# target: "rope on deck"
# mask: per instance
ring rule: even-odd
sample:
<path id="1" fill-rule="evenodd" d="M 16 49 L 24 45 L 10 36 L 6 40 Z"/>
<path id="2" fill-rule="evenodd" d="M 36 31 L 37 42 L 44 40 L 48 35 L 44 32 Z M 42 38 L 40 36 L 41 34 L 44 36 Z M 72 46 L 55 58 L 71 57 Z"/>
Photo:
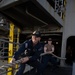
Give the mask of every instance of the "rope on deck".
<path id="1" fill-rule="evenodd" d="M 0 67 L 0 70 L 3 70 L 13 66 L 13 65 L 21 63 L 21 59 L 16 61 L 15 62 L 4 65 Z M 59 57 L 52 53 L 46 52 L 48 53 L 43 53 L 39 56 L 47 55 L 45 54 L 50 54 L 57 58 L 61 60 L 65 60 L 66 58 Z"/>
<path id="2" fill-rule="evenodd" d="M 3 71 L 4 71 L 9 68 L 12 67 L 14 66 L 12 65 L 19 64 L 21 63 L 21 59 L 19 60 L 18 60 L 12 63 L 6 64 L 0 67 L 0 71 L 2 71 L 0 73 Z M 57 58 L 61 60 L 65 60 L 66 58 L 59 57 L 52 53 L 46 52 L 48 53 L 43 53 L 39 56 L 47 55 L 45 54 L 50 54 Z M 0 74 L 0 75 L 1 75 L 2 74 Z"/>
<path id="3" fill-rule="evenodd" d="M 12 69 L 13 65 L 18 64 L 22 63 L 21 62 L 21 58 L 20 60 L 18 60 L 12 63 L 6 64 L 0 67 L 0 75 L 4 74 L 8 72 L 13 71 L 11 70 L 7 71 L 7 69 L 11 67 Z M 14 69 L 15 71 L 15 68 Z"/>
<path id="4" fill-rule="evenodd" d="M 3 71 L 9 68 L 9 67 L 13 67 L 13 65 L 21 63 L 21 60 L 18 60 L 12 63 L 6 64 L 0 67 L 0 71 Z"/>

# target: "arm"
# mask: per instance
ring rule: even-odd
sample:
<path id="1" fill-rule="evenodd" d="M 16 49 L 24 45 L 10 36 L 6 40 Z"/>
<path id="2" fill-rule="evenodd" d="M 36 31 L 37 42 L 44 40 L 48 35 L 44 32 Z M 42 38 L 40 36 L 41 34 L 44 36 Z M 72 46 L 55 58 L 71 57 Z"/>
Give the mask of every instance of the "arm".
<path id="1" fill-rule="evenodd" d="M 55 49 L 54 50 L 54 45 L 52 45 L 52 51 L 49 52 L 53 53 Z"/>
<path id="2" fill-rule="evenodd" d="M 25 49 L 25 44 L 28 42 L 24 42 L 20 47 L 18 50 L 19 51 L 16 51 L 13 57 L 11 62 L 13 62 L 18 59 L 21 54 L 24 53 Z"/>
<path id="3" fill-rule="evenodd" d="M 37 51 L 31 56 L 27 56 L 21 59 L 21 62 L 24 63 L 30 60 L 31 61 L 36 61 L 40 56 L 40 54 L 44 51 L 42 50 L 38 51 Z"/>
<path id="4" fill-rule="evenodd" d="M 48 52 L 47 51 L 47 45 L 45 45 L 44 48 L 44 53 Z"/>
<path id="5" fill-rule="evenodd" d="M 25 43 L 23 43 L 20 47 L 15 53 L 13 57 L 14 58 L 17 60 L 21 54 L 25 51 Z"/>
<path id="6" fill-rule="evenodd" d="M 44 47 L 44 53 L 48 52 L 47 51 L 47 47 L 45 45 Z"/>

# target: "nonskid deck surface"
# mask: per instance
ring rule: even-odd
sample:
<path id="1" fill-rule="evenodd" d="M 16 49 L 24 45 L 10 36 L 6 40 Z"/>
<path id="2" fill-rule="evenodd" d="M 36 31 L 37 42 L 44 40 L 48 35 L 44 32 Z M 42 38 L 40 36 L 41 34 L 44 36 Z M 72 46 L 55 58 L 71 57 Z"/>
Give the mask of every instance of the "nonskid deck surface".
<path id="1" fill-rule="evenodd" d="M 50 67 L 47 67 L 44 73 L 44 75 L 72 75 L 72 67 L 58 67 L 54 69 L 50 69 L 53 67 L 48 66 Z M 24 74 L 25 75 L 35 75 L 35 70 L 34 69 Z"/>
<path id="2" fill-rule="evenodd" d="M 45 71 L 44 70 L 44 75 L 72 75 L 72 68 L 68 68 L 62 67 L 63 68 L 60 67 L 55 69 L 51 69 L 51 67 L 47 67 Z M 25 75 L 35 75 L 35 70 L 33 69 L 29 71 L 24 74 Z M 5 75 L 7 74 L 2 74 Z"/>
<path id="3" fill-rule="evenodd" d="M 52 69 L 53 67 L 49 65 L 44 72 L 44 75 L 72 75 L 72 67 L 57 67 L 54 69 Z M 29 71 L 24 74 L 25 75 L 35 75 L 35 69 L 34 68 L 32 69 L 29 67 L 28 66 L 29 70 Z M 0 66 L 1 66 L 7 63 L 7 61 L 0 61 Z M 4 75 L 6 75 L 5 73 Z M 31 70 L 30 70 L 30 69 L 31 69 Z"/>

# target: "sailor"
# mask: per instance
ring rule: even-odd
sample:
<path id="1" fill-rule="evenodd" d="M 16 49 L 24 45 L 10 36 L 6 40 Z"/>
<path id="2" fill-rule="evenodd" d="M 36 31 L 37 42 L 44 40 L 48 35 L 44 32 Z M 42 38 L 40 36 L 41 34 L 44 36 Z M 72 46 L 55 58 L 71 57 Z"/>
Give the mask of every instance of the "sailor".
<path id="1" fill-rule="evenodd" d="M 31 39 L 25 41 L 20 47 L 17 51 L 18 52 L 15 52 L 13 59 L 12 57 L 12 62 L 13 62 L 19 59 L 19 56 L 23 55 L 25 57 L 21 58 L 21 62 L 22 62 L 20 65 L 19 69 L 16 73 L 16 75 L 23 75 L 26 64 L 28 64 L 36 68 L 37 70 L 37 71 L 36 75 L 41 75 L 43 70 L 43 66 L 41 62 L 40 64 L 40 61 L 37 60 L 40 58 L 40 55 L 43 51 L 43 46 L 40 42 L 41 38 L 41 34 L 40 31 L 34 31 L 32 34 L 32 35 Z"/>

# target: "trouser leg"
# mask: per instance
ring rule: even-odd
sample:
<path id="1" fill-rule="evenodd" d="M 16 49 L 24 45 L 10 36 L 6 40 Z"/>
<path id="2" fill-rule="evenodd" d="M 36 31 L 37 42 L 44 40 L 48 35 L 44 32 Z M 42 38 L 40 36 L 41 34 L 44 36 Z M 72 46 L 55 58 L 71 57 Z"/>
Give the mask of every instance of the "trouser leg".
<path id="1" fill-rule="evenodd" d="M 49 60 L 53 65 L 57 65 L 57 59 L 55 57 L 51 56 L 50 55 L 50 60 Z"/>
<path id="2" fill-rule="evenodd" d="M 17 71 L 15 75 L 23 75 L 23 74 L 25 67 L 25 63 L 22 64 L 21 63 L 18 71 Z"/>
<path id="3" fill-rule="evenodd" d="M 42 56 L 41 64 L 42 63 L 44 64 L 42 65 L 46 68 L 50 59 L 49 55 L 46 55 Z"/>
<path id="4" fill-rule="evenodd" d="M 32 66 L 37 69 L 37 75 L 41 75 L 44 71 L 44 70 L 47 65 L 47 63 L 49 59 L 46 58 L 48 57 L 44 57 L 41 62 L 37 61 L 28 61 L 26 64 L 28 64 Z M 19 69 L 16 74 L 17 75 L 23 75 L 24 70 L 25 68 L 25 63 L 23 64 L 21 64 Z"/>
<path id="5" fill-rule="evenodd" d="M 43 64 L 38 61 L 29 61 L 28 64 L 34 67 L 37 71 L 37 75 L 41 75 L 43 72 Z"/>

